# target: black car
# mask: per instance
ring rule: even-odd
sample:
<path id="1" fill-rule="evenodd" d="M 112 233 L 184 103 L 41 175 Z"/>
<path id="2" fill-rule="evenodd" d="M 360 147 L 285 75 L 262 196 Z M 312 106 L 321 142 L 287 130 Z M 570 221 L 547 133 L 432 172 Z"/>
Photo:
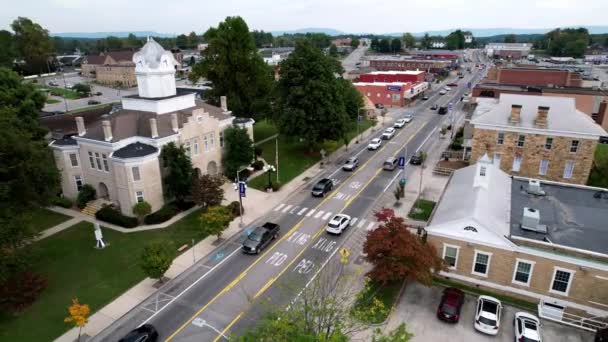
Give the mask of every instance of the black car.
<path id="1" fill-rule="evenodd" d="M 248 234 L 247 238 L 243 241 L 242 246 L 243 252 L 253 254 L 257 254 L 267 246 L 273 240 L 277 238 L 279 234 L 280 227 L 278 224 L 267 222 L 263 225 L 255 228 L 252 232 Z"/>
<path id="2" fill-rule="evenodd" d="M 447 106 L 440 106 L 438 110 L 438 114 L 443 115 L 443 114 L 447 114 L 448 110 Z"/>
<path id="3" fill-rule="evenodd" d="M 410 164 L 413 165 L 421 165 L 424 159 L 423 153 L 421 151 L 417 151 L 410 159 Z"/>
<path id="4" fill-rule="evenodd" d="M 383 109 L 385 108 L 383 104 L 375 104 L 375 107 L 378 109 Z"/>
<path id="5" fill-rule="evenodd" d="M 330 192 L 333 188 L 333 182 L 331 179 L 325 178 L 323 179 L 322 179 L 316 183 L 312 190 L 312 195 L 316 197 L 324 197 L 326 193 Z"/>
<path id="6" fill-rule="evenodd" d="M 119 342 L 153 342 L 157 341 L 158 337 L 158 333 L 154 327 L 150 324 L 145 324 L 128 333 L 128 334 L 119 340 Z"/>

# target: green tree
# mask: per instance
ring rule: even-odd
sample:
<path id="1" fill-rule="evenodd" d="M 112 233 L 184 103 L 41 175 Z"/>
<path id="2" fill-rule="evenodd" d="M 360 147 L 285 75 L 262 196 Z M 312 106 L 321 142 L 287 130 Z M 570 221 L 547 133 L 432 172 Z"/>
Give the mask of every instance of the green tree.
<path id="1" fill-rule="evenodd" d="M 400 203 L 400 201 L 405 195 L 405 184 L 399 182 L 396 187 L 394 191 L 394 196 L 396 200 L 396 203 Z"/>
<path id="2" fill-rule="evenodd" d="M 170 142 L 162 148 L 161 157 L 163 167 L 165 170 L 163 181 L 165 192 L 168 198 L 174 197 L 179 201 L 183 201 L 190 193 L 193 175 L 193 167 L 190 159 L 186 154 L 186 150 L 182 145 L 178 146 L 174 143 Z"/>
<path id="3" fill-rule="evenodd" d="M 73 90 L 80 93 L 85 94 L 87 94 L 91 92 L 91 89 L 90 85 L 83 83 L 78 83 L 73 86 Z"/>
<path id="4" fill-rule="evenodd" d="M 339 81 L 343 88 L 343 92 L 345 108 L 347 114 L 350 119 L 350 122 L 353 122 L 357 117 L 361 109 L 364 105 L 364 101 L 362 96 L 360 92 L 353 86 L 352 82 L 347 80 L 341 79 Z"/>
<path id="5" fill-rule="evenodd" d="M 263 30 L 259 31 L 255 30 L 251 32 L 251 34 L 255 43 L 256 48 L 260 48 L 273 45 L 273 41 L 274 39 L 271 33 L 269 32 L 264 32 Z"/>
<path id="6" fill-rule="evenodd" d="M 415 45 L 416 40 L 414 36 L 410 33 L 408 32 L 403 34 L 402 40 L 405 48 L 413 48 Z"/>
<path id="7" fill-rule="evenodd" d="M 141 40 L 138 38 L 132 33 L 130 33 L 126 39 L 125 43 L 127 47 L 132 48 L 138 48 L 142 47 L 142 40 Z"/>
<path id="8" fill-rule="evenodd" d="M 544 40 L 549 54 L 553 56 L 583 57 L 584 53 L 590 40 L 589 31 L 585 28 L 571 28 L 561 29 L 559 28 L 547 33 Z"/>
<path id="9" fill-rule="evenodd" d="M 186 49 L 189 45 L 188 36 L 185 35 L 185 34 L 181 34 L 176 37 L 176 46 L 181 49 Z"/>
<path id="10" fill-rule="evenodd" d="M 172 243 L 163 242 L 157 241 L 159 242 L 152 242 L 145 246 L 140 256 L 140 260 L 139 264 L 146 276 L 162 281 L 162 278 L 171 265 L 176 254 L 175 250 L 173 247 Z"/>
<path id="11" fill-rule="evenodd" d="M 360 45 L 360 41 L 359 39 L 355 37 L 356 38 L 352 38 L 351 43 L 351 47 L 356 48 Z"/>
<path id="12" fill-rule="evenodd" d="M 238 170 L 242 167 L 249 164 L 252 160 L 254 155 L 254 150 L 253 143 L 246 130 L 238 127 L 232 127 L 225 130 L 224 133 L 225 153 L 223 162 L 227 176 L 234 179 Z"/>
<path id="13" fill-rule="evenodd" d="M 421 40 L 421 44 L 424 49 L 429 49 L 431 44 L 431 39 L 428 33 L 425 33 L 422 39 Z"/>
<path id="14" fill-rule="evenodd" d="M 346 134 L 349 120 L 344 101 L 344 88 L 335 74 L 341 75 L 344 71 L 336 60 L 326 55 L 319 49 L 314 47 L 307 41 L 299 41 L 294 51 L 281 65 L 281 77 L 278 84 L 279 114 L 277 119 L 280 132 L 287 136 L 304 139 L 311 150 L 326 137 L 337 141 L 342 140 Z"/>
<path id="15" fill-rule="evenodd" d="M 132 209 L 133 214 L 137 216 L 140 221 L 147 215 L 151 213 L 151 206 L 148 202 L 144 201 L 135 204 Z"/>
<path id="16" fill-rule="evenodd" d="M 372 338 L 372 342 L 406 342 L 410 341 L 413 336 L 409 331 L 408 333 L 405 323 L 401 323 L 398 327 L 391 331 L 387 335 L 383 335 L 380 328 L 375 328 Z"/>
<path id="17" fill-rule="evenodd" d="M 393 53 L 397 53 L 401 51 L 401 40 L 397 38 L 395 38 L 391 40 L 391 50 Z"/>
<path id="18" fill-rule="evenodd" d="M 338 50 L 335 44 L 331 44 L 329 48 L 329 55 L 333 57 L 337 57 L 338 55 Z"/>
<path id="19" fill-rule="evenodd" d="M 201 228 L 204 235 L 216 235 L 219 240 L 222 233 L 229 225 L 233 218 L 232 213 L 227 207 L 221 206 L 212 206 L 207 209 L 207 211 L 200 215 L 200 220 Z"/>
<path id="20" fill-rule="evenodd" d="M 123 40 L 120 38 L 114 36 L 110 36 L 106 38 L 107 49 L 111 51 L 119 50 L 123 48 Z"/>
<path id="21" fill-rule="evenodd" d="M 464 48 L 465 41 L 464 34 L 460 29 L 459 29 L 450 33 L 446 38 L 447 48 L 451 50 L 465 49 Z"/>
<path id="22" fill-rule="evenodd" d="M 370 46 L 371 49 L 375 51 L 379 51 L 379 40 L 377 38 L 373 38 L 371 41 Z"/>
<path id="23" fill-rule="evenodd" d="M 0 49 L 0 67 L 11 68 L 14 66 L 14 61 L 17 56 L 17 53 L 15 49 L 14 38 L 11 32 L 4 30 L 0 30 L 0 46 L 2 46 L 2 49 Z"/>
<path id="24" fill-rule="evenodd" d="M 379 48 L 379 52 L 386 53 L 390 52 L 391 50 L 391 42 L 388 38 L 384 38 L 380 40 L 378 50 Z"/>
<path id="25" fill-rule="evenodd" d="M 188 47 L 191 48 L 196 48 L 199 42 L 199 38 L 195 32 L 193 31 L 189 33 L 188 38 Z"/>
<path id="26" fill-rule="evenodd" d="M 517 41 L 517 36 L 514 34 L 507 34 L 509 35 L 505 35 L 504 40 L 505 43 L 516 43 Z"/>
<path id="27" fill-rule="evenodd" d="M 224 191 L 222 188 L 223 183 L 222 177 L 205 174 L 200 177 L 196 177 L 193 181 L 192 188 L 192 197 L 194 202 L 198 205 L 206 207 L 215 206 L 220 205 L 224 197 Z"/>
<path id="28" fill-rule="evenodd" d="M 24 17 L 18 17 L 11 25 L 14 35 L 15 46 L 19 56 L 25 61 L 25 70 L 28 74 L 35 73 L 41 73 L 48 72 L 49 67 L 49 61 L 53 53 L 53 44 L 48 31 L 29 19 Z"/>
<path id="29" fill-rule="evenodd" d="M 254 41 L 244 20 L 239 17 L 228 17 L 215 28 L 210 28 L 204 35 L 204 39 L 210 46 L 202 53 L 203 59 L 193 67 L 193 77 L 204 77 L 213 82 L 214 86 L 207 94 L 209 99 L 212 103 L 218 104 L 220 96 L 227 96 L 228 106 L 236 116 L 242 117 L 249 116 L 256 118 L 264 117 L 270 110 L 268 98 L 271 91 L 272 81 L 272 70 L 266 64 L 258 53 Z"/>

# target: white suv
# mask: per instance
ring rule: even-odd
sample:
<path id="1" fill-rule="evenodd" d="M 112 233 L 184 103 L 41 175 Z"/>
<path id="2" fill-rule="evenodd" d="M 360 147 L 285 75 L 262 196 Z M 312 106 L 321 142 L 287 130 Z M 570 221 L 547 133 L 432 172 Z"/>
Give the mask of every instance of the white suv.
<path id="1" fill-rule="evenodd" d="M 488 296 L 482 295 L 478 297 L 475 315 L 474 328 L 483 333 L 491 335 L 497 335 L 500 324 L 501 313 L 502 307 L 501 303 L 498 299 Z"/>
<path id="2" fill-rule="evenodd" d="M 393 127 L 398 128 L 403 128 L 405 126 L 406 122 L 406 120 L 404 119 L 399 119 L 394 123 Z"/>
<path id="3" fill-rule="evenodd" d="M 391 127 L 389 127 L 384 131 L 382 135 L 382 139 L 386 140 L 390 140 L 395 134 L 395 129 Z"/>
<path id="4" fill-rule="evenodd" d="M 343 214 L 337 214 L 330 220 L 327 227 L 326 226 L 326 231 L 327 233 L 340 235 L 344 230 L 350 226 L 351 221 L 351 217 L 347 215 Z"/>
<path id="5" fill-rule="evenodd" d="M 539 319 L 535 316 L 531 314 L 524 312 L 519 312 L 515 314 L 514 324 L 515 336 L 515 342 L 523 341 L 528 342 L 542 342 L 540 325 L 541 326 Z"/>

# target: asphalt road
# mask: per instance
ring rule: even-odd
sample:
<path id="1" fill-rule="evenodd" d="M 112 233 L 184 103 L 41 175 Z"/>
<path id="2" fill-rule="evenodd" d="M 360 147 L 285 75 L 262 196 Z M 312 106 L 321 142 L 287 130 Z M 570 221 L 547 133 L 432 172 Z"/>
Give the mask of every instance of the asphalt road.
<path id="1" fill-rule="evenodd" d="M 92 340 L 97 341 L 115 341 L 132 329 L 143 323 L 152 323 L 158 330 L 162 341 L 217 341 L 224 335 L 240 332 L 251 324 L 264 311 L 264 307 L 256 304 L 258 300 L 272 298 L 275 305 L 287 304 L 301 289 L 307 281 L 332 253 L 344 243 L 347 236 L 329 236 L 324 231 L 325 223 L 336 213 L 345 213 L 357 219 L 351 228 L 352 232 L 364 232 L 375 227 L 376 223 L 371 218 L 370 211 L 376 199 L 385 191 L 391 191 L 400 177 L 399 170 L 385 171 L 381 169 L 383 161 L 392 156 L 407 154 L 406 161 L 413 154 L 449 115 L 439 115 L 427 109 L 434 103 L 443 105 L 451 101 L 456 104 L 465 91 L 470 91 L 465 87 L 470 78 L 480 76 L 476 74 L 457 81 L 461 85 L 451 90 L 449 94 L 442 96 L 437 94 L 439 87 L 435 86 L 430 99 L 411 107 L 398 110 L 397 118 L 407 113 L 414 113 L 414 120 L 405 127 L 397 130 L 397 134 L 377 151 L 366 150 L 367 140 L 351 149 L 351 153 L 358 156 L 361 165 L 353 172 L 342 171 L 340 165 L 350 154 L 333 161 L 321 175 L 311 180 L 302 188 L 251 226 L 246 228 L 241 236 L 232 237 L 217 249 L 212 255 L 201 260 L 193 267 L 159 290 L 156 295 L 145 301 Z M 240 252 L 240 243 L 251 228 L 266 221 L 281 224 L 281 236 L 259 255 L 247 255 Z M 333 191 L 324 198 L 311 198 L 309 189 L 319 178 L 333 178 L 336 185 Z M 287 291 L 278 285 L 279 281 L 298 285 Z M 379 136 L 383 132 L 377 131 L 367 139 Z M 412 168 L 406 167 L 406 178 Z"/>
<path id="2" fill-rule="evenodd" d="M 366 50 L 369 48 L 365 46 L 361 46 L 356 49 L 345 58 L 342 61 L 342 66 L 344 69 L 346 74 L 347 72 L 357 69 L 357 67 L 356 63 L 359 62 L 364 55 Z"/>

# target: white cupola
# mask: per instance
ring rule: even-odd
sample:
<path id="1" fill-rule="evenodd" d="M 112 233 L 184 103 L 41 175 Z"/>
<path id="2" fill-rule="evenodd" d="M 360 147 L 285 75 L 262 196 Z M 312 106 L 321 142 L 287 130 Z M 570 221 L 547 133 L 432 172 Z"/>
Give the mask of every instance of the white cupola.
<path id="1" fill-rule="evenodd" d="M 488 155 L 484 154 L 477 162 L 476 167 L 476 173 L 473 186 L 476 187 L 483 187 L 487 189 L 489 184 L 492 171 L 491 169 L 493 165 Z"/>
<path id="2" fill-rule="evenodd" d="M 178 65 L 171 52 L 166 50 L 151 38 L 148 38 L 148 40 L 141 50 L 133 55 L 133 61 L 135 64 L 135 72 L 137 79 L 139 96 L 143 98 L 159 98 L 172 96 L 176 95 L 175 70 L 175 66 Z"/>

